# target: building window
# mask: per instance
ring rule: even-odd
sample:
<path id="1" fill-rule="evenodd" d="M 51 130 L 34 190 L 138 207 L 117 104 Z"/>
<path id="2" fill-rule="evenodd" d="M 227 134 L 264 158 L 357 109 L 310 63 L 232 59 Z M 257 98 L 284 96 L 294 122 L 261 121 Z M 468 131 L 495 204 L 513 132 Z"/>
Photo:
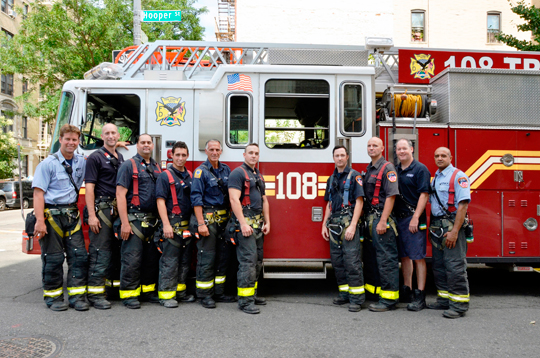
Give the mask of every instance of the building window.
<path id="1" fill-rule="evenodd" d="M 2 74 L 1 77 L 1 90 L 0 88 L 1 93 L 13 96 L 13 74 Z"/>
<path id="2" fill-rule="evenodd" d="M 411 40 L 414 42 L 425 42 L 425 10 L 412 10 L 411 13 Z"/>
<path id="3" fill-rule="evenodd" d="M 14 35 L 14 34 L 2 28 L 2 31 L 8 39 L 13 39 Z"/>
<path id="4" fill-rule="evenodd" d="M 29 9 L 29 5 L 28 4 L 24 4 L 23 11 L 23 19 L 26 19 Z"/>
<path id="5" fill-rule="evenodd" d="M 500 32 L 500 15 L 502 15 L 498 12 L 488 12 L 487 15 L 487 43 L 500 43 L 500 42 L 496 37 Z"/>
<path id="6" fill-rule="evenodd" d="M 7 119 L 13 120 L 13 114 L 11 114 L 12 112 L 1 111 L 0 114 L 0 116 L 2 116 L 6 118 Z M 9 124 L 11 125 L 3 126 L 2 129 L 5 134 L 6 133 L 13 132 L 13 124 Z"/>
<path id="7" fill-rule="evenodd" d="M 22 92 L 23 94 L 27 92 L 28 92 L 28 80 L 24 79 L 23 78 L 22 87 Z"/>
<path id="8" fill-rule="evenodd" d="M 28 138 L 27 133 L 28 135 L 28 130 L 27 132 L 28 126 L 28 118 L 26 117 L 22 117 L 22 127 L 21 125 L 22 133 L 22 138 Z"/>
<path id="9" fill-rule="evenodd" d="M 1 11 L 5 13 L 9 12 L 6 10 L 8 10 L 7 5 L 7 0 L 1 0 Z"/>

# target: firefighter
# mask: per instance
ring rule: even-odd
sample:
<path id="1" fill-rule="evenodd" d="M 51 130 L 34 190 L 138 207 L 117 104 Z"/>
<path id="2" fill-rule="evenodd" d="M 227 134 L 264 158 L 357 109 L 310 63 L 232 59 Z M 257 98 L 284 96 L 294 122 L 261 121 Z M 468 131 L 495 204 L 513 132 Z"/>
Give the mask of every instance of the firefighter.
<path id="1" fill-rule="evenodd" d="M 397 219 L 398 239 L 398 249 L 404 281 L 404 286 L 401 294 L 402 302 L 408 302 L 407 309 L 411 311 L 419 311 L 425 308 L 425 286 L 427 269 L 425 260 L 426 252 L 426 220 L 425 209 L 429 196 L 430 173 L 425 165 L 414 159 L 413 154 L 414 149 L 411 140 L 401 139 L 396 142 L 396 152 L 400 163 L 397 169 L 400 196 L 396 197 L 394 208 L 394 215 Z M 417 288 L 412 292 L 413 268 L 416 268 Z"/>
<path id="2" fill-rule="evenodd" d="M 247 145 L 243 154 L 245 162 L 231 173 L 229 180 L 229 193 L 233 217 L 238 232 L 235 236 L 237 247 L 237 256 L 239 264 L 237 278 L 238 294 L 239 298 L 238 303 L 239 309 L 246 313 L 257 314 L 261 311 L 254 305 L 266 305 L 266 299 L 257 296 L 259 274 L 262 267 L 264 235 L 270 234 L 270 226 L 269 204 L 265 194 L 265 184 L 262 176 L 256 168 L 259 160 L 259 147 L 255 142 Z"/>
<path id="3" fill-rule="evenodd" d="M 470 297 L 466 268 L 467 243 L 464 228 L 468 206 L 471 199 L 470 195 L 469 178 L 461 171 L 451 165 L 452 155 L 448 148 L 442 147 L 435 150 L 435 162 L 438 168 L 431 183 L 432 192 L 430 196 L 431 209 L 430 226 L 430 237 L 432 244 L 433 272 L 438 294 L 437 301 L 426 306 L 430 309 L 444 310 L 443 316 L 447 318 L 460 318 L 468 310 Z"/>
<path id="4" fill-rule="evenodd" d="M 77 206 L 79 189 L 83 182 L 85 171 L 85 164 L 84 157 L 76 153 L 80 138 L 80 130 L 73 125 L 65 124 L 60 129 L 59 136 L 60 150 L 47 158 L 37 166 L 32 185 L 34 190 L 34 211 L 36 219 L 34 234 L 39 240 L 41 251 L 44 298 L 47 307 L 54 311 L 64 311 L 68 309 L 68 305 L 64 303 L 63 286 L 63 264 L 65 255 L 68 264 L 67 287 L 69 298 L 69 306 L 78 311 L 85 311 L 90 308 L 86 300 L 88 257 L 81 228 L 80 214 Z"/>
<path id="5" fill-rule="evenodd" d="M 186 282 L 190 266 L 193 244 L 192 235 L 189 230 L 189 222 L 192 212 L 190 196 L 191 186 L 191 173 L 184 167 L 189 155 L 189 151 L 185 142 L 177 140 L 172 149 L 173 164 L 159 176 L 156 183 L 156 189 L 157 205 L 160 217 L 163 224 L 162 235 L 159 235 L 157 244 L 162 253 L 159 264 L 159 278 L 158 293 L 161 305 L 168 308 L 178 307 L 178 300 L 182 302 L 195 302 L 194 295 L 187 295 Z"/>
<path id="6" fill-rule="evenodd" d="M 103 126 L 101 137 L 104 142 L 104 146 L 92 153 L 87 159 L 86 166 L 85 185 L 86 191 L 85 196 L 88 219 L 90 244 L 89 245 L 88 296 L 88 301 L 97 309 L 108 309 L 112 306 L 106 298 L 105 290 L 106 280 L 110 283 L 117 281 L 119 286 L 119 280 L 110 276 L 112 272 L 117 270 L 120 261 L 119 242 L 114 235 L 113 224 L 118 217 L 116 205 L 116 184 L 118 167 L 124 162 L 122 154 L 118 153 L 115 149 L 119 139 L 119 133 L 117 128 L 114 124 L 110 123 Z"/>
<path id="7" fill-rule="evenodd" d="M 231 254 L 231 245 L 221 237 L 230 216 L 230 206 L 227 185 L 230 173 L 230 168 L 219 161 L 222 151 L 222 147 L 220 141 L 213 139 L 206 142 L 205 150 L 208 159 L 195 170 L 191 190 L 191 200 L 195 215 L 192 219 L 193 230 L 199 234 L 197 242 L 196 292 L 201 301 L 201 305 L 206 308 L 216 308 L 216 302 L 234 302 L 236 298 L 225 295 L 225 288 L 226 274 Z"/>
<path id="8" fill-rule="evenodd" d="M 333 157 L 336 167 L 332 175 L 328 180 L 324 199 L 328 202 L 322 228 L 322 235 L 325 240 L 330 242 L 331 261 L 335 272 L 339 291 L 339 296 L 333 300 L 333 304 L 340 305 L 349 303 L 349 312 L 359 312 L 365 300 L 365 294 L 361 258 L 360 230 L 357 228 L 363 205 L 363 198 L 364 194 L 361 175 L 347 165 L 349 158 L 347 149 L 343 146 L 336 146 L 333 150 Z"/>
<path id="9" fill-rule="evenodd" d="M 123 241 L 121 249 L 120 297 L 124 305 L 131 309 L 140 309 L 140 301 L 148 301 L 152 303 L 159 303 L 156 287 L 158 276 L 159 255 L 153 239 L 154 233 L 158 227 L 159 221 L 157 214 L 155 187 L 155 182 L 161 171 L 160 167 L 151 157 L 154 147 L 151 136 L 147 134 L 141 134 L 137 141 L 137 154 L 132 158 L 124 162 L 118 171 L 116 196 L 121 226 L 119 235 Z"/>
<path id="10" fill-rule="evenodd" d="M 399 269 L 397 245 L 396 240 L 397 230 L 395 220 L 391 215 L 396 195 L 399 195 L 397 176 L 394 166 L 383 158 L 384 147 L 381 138 L 373 137 L 368 142 L 368 154 L 371 158 L 371 162 L 368 166 L 365 174 L 364 187 L 366 206 L 367 221 L 369 232 L 376 258 L 377 270 L 380 281 L 379 302 L 369 306 L 369 311 L 382 312 L 395 309 L 399 298 Z"/>

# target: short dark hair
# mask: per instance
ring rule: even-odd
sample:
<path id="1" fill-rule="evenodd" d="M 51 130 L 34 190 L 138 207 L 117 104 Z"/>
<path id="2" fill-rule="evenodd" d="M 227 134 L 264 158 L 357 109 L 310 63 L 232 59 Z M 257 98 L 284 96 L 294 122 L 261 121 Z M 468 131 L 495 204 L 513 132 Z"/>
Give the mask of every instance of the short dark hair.
<path id="1" fill-rule="evenodd" d="M 188 155 L 189 155 L 189 151 L 188 147 L 186 143 L 182 141 L 176 141 L 172 148 L 172 153 L 174 156 L 175 151 L 177 148 L 186 149 Z"/>
<path id="2" fill-rule="evenodd" d="M 145 135 L 150 137 L 150 140 L 153 144 L 153 139 L 151 135 L 147 133 L 144 133 L 137 136 L 136 144 L 137 143 L 139 143 L 141 137 Z"/>
<path id="3" fill-rule="evenodd" d="M 78 127 L 75 126 L 70 124 L 64 124 L 60 129 L 59 135 L 63 138 L 65 133 L 73 133 L 77 134 L 80 139 L 80 137 L 81 133 Z"/>
<path id="4" fill-rule="evenodd" d="M 334 156 L 335 151 L 339 149 L 344 149 L 347 155 L 349 155 L 348 149 L 345 146 L 341 145 L 336 145 L 333 150 L 332 153 Z"/>
<path id="5" fill-rule="evenodd" d="M 259 147 L 260 146 L 256 143 L 252 142 L 252 143 L 247 144 L 245 148 L 244 152 L 246 152 L 248 147 L 251 146 L 256 146 L 258 149 Z"/>

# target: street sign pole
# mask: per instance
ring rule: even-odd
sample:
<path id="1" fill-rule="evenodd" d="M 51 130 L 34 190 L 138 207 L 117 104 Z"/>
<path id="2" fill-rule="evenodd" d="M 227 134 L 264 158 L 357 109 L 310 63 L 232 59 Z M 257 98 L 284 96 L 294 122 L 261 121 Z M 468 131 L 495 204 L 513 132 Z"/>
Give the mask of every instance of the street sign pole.
<path id="1" fill-rule="evenodd" d="M 140 18 L 141 12 L 141 0 L 132 0 L 134 1 L 133 5 L 134 25 L 134 45 L 138 46 L 141 45 L 141 16 Z"/>

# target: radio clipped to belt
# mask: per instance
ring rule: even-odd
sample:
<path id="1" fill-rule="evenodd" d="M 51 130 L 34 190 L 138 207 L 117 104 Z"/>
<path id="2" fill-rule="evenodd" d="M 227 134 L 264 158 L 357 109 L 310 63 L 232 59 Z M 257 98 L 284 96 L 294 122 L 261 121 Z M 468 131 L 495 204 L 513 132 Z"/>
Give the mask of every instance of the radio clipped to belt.
<path id="1" fill-rule="evenodd" d="M 75 205 L 74 207 L 60 208 L 45 208 L 44 213 L 45 219 L 47 219 L 50 225 L 61 238 L 68 237 L 74 233 L 81 229 L 81 224 L 79 219 L 80 215 L 78 208 Z M 72 220 L 77 223 L 74 228 L 65 232 L 61 229 L 54 219 L 53 216 L 63 215 L 68 217 L 68 220 L 71 224 Z"/>

